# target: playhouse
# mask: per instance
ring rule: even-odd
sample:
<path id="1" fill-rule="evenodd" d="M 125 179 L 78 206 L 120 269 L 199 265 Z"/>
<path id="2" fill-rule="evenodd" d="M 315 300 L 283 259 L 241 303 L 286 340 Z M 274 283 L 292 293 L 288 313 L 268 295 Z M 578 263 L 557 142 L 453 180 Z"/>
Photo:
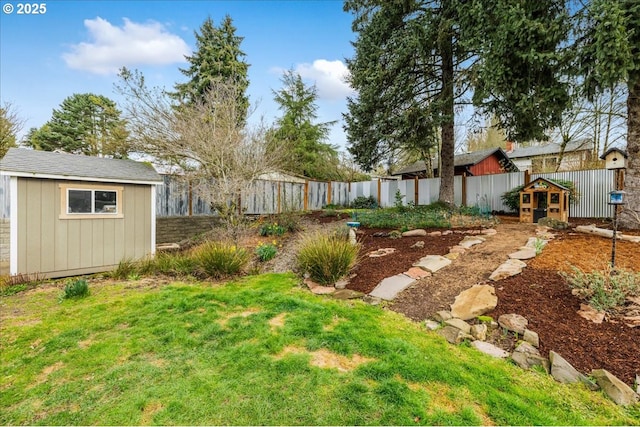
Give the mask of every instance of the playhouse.
<path id="1" fill-rule="evenodd" d="M 538 178 L 526 185 L 520 193 L 520 222 L 531 223 L 536 223 L 542 218 L 547 217 L 568 223 L 569 189 L 556 183 L 543 178 Z"/>

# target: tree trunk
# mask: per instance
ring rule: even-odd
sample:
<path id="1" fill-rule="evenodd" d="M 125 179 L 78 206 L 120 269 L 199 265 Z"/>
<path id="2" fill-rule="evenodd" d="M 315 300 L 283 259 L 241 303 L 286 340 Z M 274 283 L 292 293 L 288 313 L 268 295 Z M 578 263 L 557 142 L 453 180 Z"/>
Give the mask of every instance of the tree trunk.
<path id="1" fill-rule="evenodd" d="M 454 206 L 454 153 L 455 149 L 454 130 L 454 77 L 453 54 L 453 30 L 449 18 L 448 13 L 443 12 L 443 32 L 440 36 L 439 47 L 442 59 L 442 75 L 441 112 L 442 116 L 441 129 L 441 150 L 440 157 L 441 161 L 440 178 L 439 201 L 451 206 Z M 451 8 L 451 5 L 446 6 L 449 2 L 445 1 L 443 5 L 444 9 Z"/>
<path id="2" fill-rule="evenodd" d="M 628 110 L 628 121 L 627 142 L 628 162 L 625 177 L 626 204 L 619 217 L 619 223 L 621 227 L 632 229 L 640 229 L 640 72 L 634 72 L 629 77 L 627 106 Z"/>

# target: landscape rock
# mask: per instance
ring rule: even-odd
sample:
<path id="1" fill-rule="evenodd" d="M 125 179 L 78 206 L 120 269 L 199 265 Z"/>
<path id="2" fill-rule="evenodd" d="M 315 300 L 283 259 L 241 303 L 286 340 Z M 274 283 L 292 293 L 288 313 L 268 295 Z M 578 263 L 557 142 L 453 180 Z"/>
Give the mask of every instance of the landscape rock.
<path id="1" fill-rule="evenodd" d="M 334 284 L 334 287 L 337 289 L 345 289 L 349 282 L 349 280 L 347 279 L 341 279 Z"/>
<path id="2" fill-rule="evenodd" d="M 481 341 L 486 341 L 488 328 L 486 324 L 476 324 L 471 326 L 471 334 L 474 338 L 475 339 Z"/>
<path id="3" fill-rule="evenodd" d="M 389 233 L 387 232 L 376 232 L 371 235 L 374 237 L 389 237 Z"/>
<path id="4" fill-rule="evenodd" d="M 459 243 L 459 246 L 464 247 L 462 248 L 468 249 L 475 245 L 480 244 L 484 242 L 484 238 L 467 236 Z"/>
<path id="5" fill-rule="evenodd" d="M 638 375 L 636 374 L 635 382 L 636 388 L 636 393 L 640 395 L 640 375 Z"/>
<path id="6" fill-rule="evenodd" d="M 458 258 L 460 255 L 460 253 L 449 253 L 445 255 L 444 256 L 444 257 L 452 261 L 458 259 Z"/>
<path id="7" fill-rule="evenodd" d="M 498 358 L 505 358 L 509 357 L 509 353 L 506 351 L 490 343 L 484 341 L 480 341 L 476 340 L 471 343 L 472 346 L 481 352 L 490 356 Z"/>
<path id="8" fill-rule="evenodd" d="M 516 252 L 512 253 L 507 256 L 512 259 L 523 260 L 527 260 L 535 257 L 536 255 L 536 250 L 532 248 L 528 248 L 526 249 L 522 249 Z"/>
<path id="9" fill-rule="evenodd" d="M 435 313 L 434 318 L 434 320 L 441 322 L 443 322 L 452 318 L 452 314 L 448 311 L 443 310 Z"/>
<path id="10" fill-rule="evenodd" d="M 305 277 L 303 281 L 303 282 L 309 289 L 313 289 L 321 285 L 315 282 L 311 279 L 309 277 Z"/>
<path id="11" fill-rule="evenodd" d="M 538 220 L 538 224 L 544 226 L 552 228 L 558 230 L 560 230 L 568 228 L 568 223 L 565 222 L 554 218 L 547 217 L 543 217 Z"/>
<path id="12" fill-rule="evenodd" d="M 626 384 L 606 370 L 602 369 L 592 370 L 592 375 L 595 379 L 598 385 L 616 404 L 625 406 L 634 404 L 638 402 L 638 395 Z"/>
<path id="13" fill-rule="evenodd" d="M 369 252 L 367 255 L 369 257 L 374 258 L 386 256 L 392 254 L 396 252 L 396 248 L 381 248 L 374 251 Z"/>
<path id="14" fill-rule="evenodd" d="M 441 326 L 440 322 L 436 322 L 438 321 L 428 319 L 428 320 L 425 321 L 425 325 L 427 329 L 433 331 L 437 330 L 441 328 Z"/>
<path id="15" fill-rule="evenodd" d="M 312 288 L 310 288 L 311 292 L 317 295 L 324 295 L 333 294 L 336 290 L 336 288 L 332 286 L 331 287 L 318 285 Z"/>
<path id="16" fill-rule="evenodd" d="M 353 290 L 347 289 L 341 289 L 333 293 L 333 297 L 337 299 L 344 300 L 360 298 L 364 296 L 364 293 Z"/>
<path id="17" fill-rule="evenodd" d="M 526 267 L 526 263 L 519 260 L 513 259 L 509 259 L 502 264 L 490 275 L 489 280 L 496 281 L 522 273 L 522 268 Z"/>
<path id="18" fill-rule="evenodd" d="M 537 247 L 545 247 L 548 242 L 545 240 L 538 237 L 530 237 L 524 247 L 525 248 L 537 249 L 535 248 Z"/>
<path id="19" fill-rule="evenodd" d="M 452 326 L 446 326 L 436 332 L 442 336 L 451 344 L 457 344 L 463 341 L 462 336 L 465 334 L 457 328 Z"/>
<path id="20" fill-rule="evenodd" d="M 530 344 L 534 347 L 538 348 L 539 346 L 539 335 L 535 332 L 528 329 L 525 329 L 525 330 L 522 337 L 524 341 Z"/>
<path id="21" fill-rule="evenodd" d="M 383 279 L 369 294 L 374 296 L 379 297 L 385 300 L 393 300 L 397 295 L 416 281 L 414 279 L 403 274 L 399 274 Z"/>
<path id="22" fill-rule="evenodd" d="M 464 320 L 469 320 L 493 310 L 497 306 L 498 300 L 493 286 L 489 285 L 474 285 L 474 286 L 462 292 L 456 297 L 454 302 L 451 306 L 451 313 L 453 317 L 457 317 Z"/>
<path id="23" fill-rule="evenodd" d="M 444 230 L 446 231 L 442 231 L 441 235 L 449 235 L 453 233 L 453 231 L 451 230 Z"/>
<path id="24" fill-rule="evenodd" d="M 515 349 L 511 356 L 513 361 L 520 367 L 523 369 L 529 369 L 535 366 L 541 366 L 548 374 L 550 370 L 550 362 L 546 358 L 542 357 L 539 351 L 530 344 L 526 342 L 521 342 Z"/>
<path id="25" fill-rule="evenodd" d="M 585 319 L 594 322 L 592 323 L 600 324 L 604 321 L 606 312 L 602 311 L 598 311 L 589 305 L 580 303 L 580 310 L 577 311 L 577 314 Z"/>
<path id="26" fill-rule="evenodd" d="M 432 237 L 441 236 L 442 234 L 442 232 L 440 231 L 434 231 L 427 234 L 430 236 L 434 236 Z"/>
<path id="27" fill-rule="evenodd" d="M 497 230 L 491 228 L 489 229 L 483 229 L 481 232 L 481 234 L 489 236 L 497 234 Z"/>
<path id="28" fill-rule="evenodd" d="M 447 325 L 452 326 L 460 330 L 466 334 L 470 334 L 471 332 L 471 325 L 464 321 L 464 320 L 457 318 L 453 318 L 445 321 L 444 323 Z"/>
<path id="29" fill-rule="evenodd" d="M 439 270 L 451 264 L 452 261 L 442 256 L 438 255 L 428 255 L 422 258 L 417 262 L 412 265 L 421 268 L 432 273 L 434 273 Z"/>
<path id="30" fill-rule="evenodd" d="M 402 233 L 402 237 L 415 237 L 426 236 L 427 234 L 426 230 L 422 229 L 416 229 L 414 230 L 410 230 Z"/>
<path id="31" fill-rule="evenodd" d="M 362 298 L 363 302 L 364 302 L 370 305 L 375 306 L 379 305 L 382 303 L 382 299 L 381 298 L 370 295 L 366 295 Z"/>
<path id="32" fill-rule="evenodd" d="M 510 314 L 506 314 L 499 316 L 498 321 L 499 325 L 509 331 L 514 332 L 521 335 L 524 334 L 526 327 L 527 329 L 528 321 L 525 317 L 517 314 L 512 313 Z"/>
<path id="33" fill-rule="evenodd" d="M 567 384 L 581 382 L 585 384 L 592 390 L 597 390 L 598 386 L 592 382 L 584 375 L 579 372 L 568 362 L 557 353 L 553 351 L 549 351 L 549 358 L 551 363 L 550 374 L 559 382 Z"/>
<path id="34" fill-rule="evenodd" d="M 417 267 L 413 267 L 408 270 L 408 271 L 404 272 L 405 275 L 412 278 L 416 280 L 418 280 L 422 278 L 431 276 L 431 273 L 422 269 L 422 268 Z"/>
<path id="35" fill-rule="evenodd" d="M 423 241 L 418 241 L 412 245 L 411 248 L 424 248 L 425 244 L 425 242 Z"/>

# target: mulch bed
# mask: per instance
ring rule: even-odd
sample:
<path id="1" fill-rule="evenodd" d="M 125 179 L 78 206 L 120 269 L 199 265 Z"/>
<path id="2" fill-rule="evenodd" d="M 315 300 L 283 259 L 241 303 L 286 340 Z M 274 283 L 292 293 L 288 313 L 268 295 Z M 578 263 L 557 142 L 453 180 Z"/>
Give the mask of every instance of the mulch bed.
<path id="1" fill-rule="evenodd" d="M 489 315 L 495 318 L 502 314 L 515 313 L 522 315 L 529 320 L 529 328 L 539 334 L 541 352 L 546 355 L 551 350 L 560 354 L 581 372 L 589 374 L 593 369 L 605 368 L 630 386 L 634 383 L 636 375 L 640 375 L 640 327 L 632 328 L 615 318 L 600 324 L 596 324 L 577 315 L 582 300 L 573 295 L 565 279 L 559 275 L 559 271 L 571 272 L 571 265 L 590 271 L 603 268 L 611 258 L 611 239 L 578 233 L 569 229 L 555 232 L 558 236 L 548 244 L 539 256 L 528 262 L 528 267 L 519 275 L 494 283 L 498 297 L 498 306 Z M 347 288 L 368 293 L 384 278 L 407 271 L 422 255 L 444 255 L 465 237 L 460 232 L 442 236 L 430 236 L 395 239 L 372 237 L 374 233 L 391 230 L 368 229 L 360 228 L 358 239 L 363 246 L 361 260 L 352 272 L 357 274 L 350 282 Z M 640 272 L 640 244 L 617 241 L 616 266 Z M 570 226 L 594 224 L 601 228 L 611 228 L 611 221 L 599 219 L 570 219 Z M 366 253 L 387 247 L 397 248 L 394 254 L 378 258 L 368 258 Z M 317 220 L 324 223 L 339 220 L 334 217 L 325 217 L 315 214 Z M 500 217 L 501 222 L 516 223 L 518 217 Z M 455 267 L 460 275 L 464 275 L 464 260 Z M 418 241 L 425 241 L 425 248 L 410 248 Z M 630 234 L 640 234 L 636 231 L 620 230 Z"/>

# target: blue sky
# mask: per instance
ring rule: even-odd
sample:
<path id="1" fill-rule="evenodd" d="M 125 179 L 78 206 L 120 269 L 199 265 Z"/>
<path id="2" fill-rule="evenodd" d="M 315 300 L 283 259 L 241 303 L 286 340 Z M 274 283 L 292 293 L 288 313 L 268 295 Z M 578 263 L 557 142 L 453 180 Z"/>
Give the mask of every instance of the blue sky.
<path id="1" fill-rule="evenodd" d="M 343 1 L 326 0 L 274 1 L 259 0 L 214 1 L 147 0 L 130 1 L 52 0 L 35 2 L 45 5 L 46 11 L 38 15 L 25 13 L 27 2 L 1 0 L 3 11 L 0 15 L 0 102 L 9 102 L 26 122 L 21 134 L 25 134 L 29 128 L 42 126 L 65 98 L 76 93 L 92 93 L 104 95 L 119 103 L 119 96 L 114 90 L 118 69 L 123 66 L 142 71 L 149 85 L 173 88 L 174 83 L 186 81 L 178 69 L 188 67 L 183 57 L 195 48 L 194 34 L 209 15 L 217 27 L 227 13 L 232 18 L 238 35 L 244 37 L 242 45 L 249 67 L 250 86 L 248 92 L 252 103 L 257 103 L 256 120 L 261 116 L 271 123 L 280 113 L 273 101 L 272 90 L 280 90 L 282 70 L 295 69 L 308 85 L 315 84 L 318 92 L 319 121 L 340 121 L 332 129 L 329 142 L 345 148 L 346 138 L 342 129 L 342 113 L 346 111 L 346 97 L 352 93 L 344 80 L 347 71 L 344 59 L 353 56 L 351 42 L 355 37 L 351 30 L 351 15 L 342 11 Z"/>

